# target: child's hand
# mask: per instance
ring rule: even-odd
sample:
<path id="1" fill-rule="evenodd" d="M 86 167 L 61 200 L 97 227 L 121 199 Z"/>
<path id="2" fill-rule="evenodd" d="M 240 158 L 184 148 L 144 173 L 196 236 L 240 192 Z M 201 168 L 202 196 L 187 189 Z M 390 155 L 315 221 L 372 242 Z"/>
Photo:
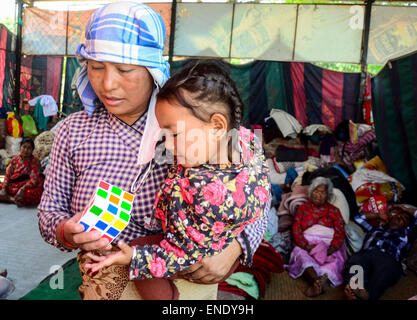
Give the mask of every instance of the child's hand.
<path id="1" fill-rule="evenodd" d="M 87 253 L 87 256 L 97 263 L 85 264 L 86 268 L 91 270 L 93 273 L 104 267 L 106 267 L 114 264 L 125 265 L 129 265 L 131 261 L 133 254 L 134 249 L 122 241 L 118 241 L 118 245 L 121 250 L 116 252 L 111 251 L 107 252 L 103 255 L 97 255 L 90 252 Z"/>

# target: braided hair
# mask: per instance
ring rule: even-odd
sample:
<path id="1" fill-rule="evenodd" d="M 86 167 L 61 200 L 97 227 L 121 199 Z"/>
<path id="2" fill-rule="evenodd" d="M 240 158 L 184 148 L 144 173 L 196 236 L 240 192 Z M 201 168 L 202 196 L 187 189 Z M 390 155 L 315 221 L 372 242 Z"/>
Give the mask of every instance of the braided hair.
<path id="1" fill-rule="evenodd" d="M 213 114 L 220 113 L 228 120 L 228 129 L 239 128 L 242 122 L 244 105 L 234 82 L 226 71 L 217 63 L 213 61 L 206 62 L 198 62 L 187 65 L 171 77 L 160 90 L 158 94 L 158 99 L 165 99 L 169 100 L 175 98 L 179 104 L 191 110 L 194 116 L 203 121 L 209 122 Z M 184 95 L 184 90 L 190 94 L 186 98 Z"/>

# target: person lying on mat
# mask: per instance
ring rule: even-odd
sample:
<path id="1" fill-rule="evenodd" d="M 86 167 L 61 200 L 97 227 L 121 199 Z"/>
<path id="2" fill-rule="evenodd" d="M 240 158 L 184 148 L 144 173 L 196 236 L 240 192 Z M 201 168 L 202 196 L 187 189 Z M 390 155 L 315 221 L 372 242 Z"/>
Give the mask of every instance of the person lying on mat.
<path id="1" fill-rule="evenodd" d="M 36 205 L 40 202 L 43 190 L 43 178 L 41 174 L 41 166 L 39 160 L 32 154 L 35 147 L 33 140 L 29 138 L 24 138 L 20 145 L 20 154 L 14 157 L 7 168 L 4 182 L 0 191 L 0 202 L 15 203 L 18 207 Z"/>
<path id="2" fill-rule="evenodd" d="M 215 255 L 226 249 L 248 224 L 252 223 L 262 216 L 270 201 L 270 185 L 268 177 L 268 169 L 260 143 L 252 132 L 242 126 L 243 104 L 235 85 L 229 76 L 218 64 L 212 62 L 198 63 L 184 68 L 167 81 L 158 94 L 155 112 L 161 129 L 167 129 L 172 138 L 167 137 L 167 147 L 178 161 L 170 167 L 168 176 L 155 199 L 155 216 L 161 224 L 165 234 L 162 240 L 154 244 L 132 247 L 121 241 L 119 245 L 121 251 L 104 255 L 88 254 L 95 262 L 85 266 L 93 272 L 112 264 L 130 265 L 130 279 L 165 278 L 187 269 L 204 257 Z M 199 153 L 194 155 L 195 142 L 187 138 L 196 133 L 200 133 L 202 138 L 199 142 Z M 231 137 L 227 134 L 234 130 Z"/>
<path id="3" fill-rule="evenodd" d="M 356 222 L 362 226 L 367 232 L 362 249 L 350 257 L 347 262 L 343 273 L 345 282 L 345 295 L 347 299 L 352 300 L 358 299 L 365 300 L 375 300 L 381 297 L 384 292 L 387 288 L 396 284 L 403 274 L 401 262 L 407 255 L 410 248 L 410 232 L 414 229 L 417 224 L 417 210 L 403 206 L 395 206 L 389 211 L 386 224 L 374 226 L 370 224 L 366 215 L 362 212 L 354 218 Z"/>
<path id="4" fill-rule="evenodd" d="M 310 285 L 305 292 L 305 296 L 314 297 L 323 294 L 331 286 L 340 286 L 343 282 L 342 273 L 344 265 L 347 259 L 347 255 L 344 243 L 345 236 L 344 221 L 339 209 L 331 204 L 328 200 L 332 195 L 333 189 L 333 185 L 330 179 L 322 177 L 316 177 L 311 183 L 308 189 L 308 194 L 310 201 L 299 206 L 296 212 L 293 228 L 293 238 L 295 242 L 295 246 L 292 251 L 287 269 L 291 277 L 296 278 L 303 276 Z"/>

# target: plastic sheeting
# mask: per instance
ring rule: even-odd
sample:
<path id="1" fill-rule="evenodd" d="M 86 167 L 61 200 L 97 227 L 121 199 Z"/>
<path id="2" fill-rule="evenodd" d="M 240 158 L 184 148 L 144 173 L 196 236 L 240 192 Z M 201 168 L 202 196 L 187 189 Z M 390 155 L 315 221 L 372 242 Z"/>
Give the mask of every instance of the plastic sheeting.
<path id="1" fill-rule="evenodd" d="M 361 46 L 364 26 L 364 5 L 271 4 L 261 3 L 254 4 L 236 3 L 191 3 L 183 2 L 177 4 L 174 44 L 174 56 L 226 58 L 251 58 L 259 60 L 282 61 L 360 63 Z M 74 55 L 77 46 L 84 38 L 84 29 L 93 10 L 85 11 L 50 11 L 32 7 L 25 8 L 23 38 L 23 53 L 35 55 Z M 368 63 L 382 65 L 388 60 L 417 50 L 417 7 L 380 6 L 374 5 L 372 9 L 368 56 Z M 160 13 L 165 23 L 167 31 L 164 54 L 168 56 L 171 27 L 171 3 L 147 3 Z"/>
<path id="2" fill-rule="evenodd" d="M 33 55 L 75 55 L 77 47 L 80 43 L 85 40 L 85 28 L 91 15 L 96 10 L 72 11 L 51 11 L 33 7 L 24 8 L 24 14 L 23 43 L 22 50 L 24 54 Z M 171 3 L 147 4 L 160 13 L 165 23 L 167 29 L 165 43 L 165 49 L 164 54 L 168 54 L 170 34 L 171 14 Z"/>
<path id="3" fill-rule="evenodd" d="M 403 56 L 411 52 L 417 51 L 417 7 L 386 7 L 374 5 L 372 9 L 371 24 L 369 40 L 368 59 L 368 64 L 375 64 L 384 65 L 388 60 Z"/>

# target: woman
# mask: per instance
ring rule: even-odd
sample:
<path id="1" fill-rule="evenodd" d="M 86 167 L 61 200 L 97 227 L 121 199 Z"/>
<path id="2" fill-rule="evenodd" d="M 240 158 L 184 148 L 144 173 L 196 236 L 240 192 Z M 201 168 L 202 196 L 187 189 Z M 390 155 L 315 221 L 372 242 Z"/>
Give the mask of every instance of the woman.
<path id="1" fill-rule="evenodd" d="M 15 203 L 18 207 L 36 205 L 40 202 L 43 190 L 43 179 L 41 175 L 41 166 L 39 160 L 32 154 L 35 147 L 33 140 L 29 138 L 24 138 L 21 143 L 20 148 L 20 154 L 14 157 L 7 168 L 4 183 L 0 192 L 0 202 Z"/>
<path id="2" fill-rule="evenodd" d="M 305 293 L 308 297 L 315 297 L 325 292 L 330 285 L 337 286 L 343 283 L 342 271 L 347 258 L 346 250 L 344 244 L 345 235 L 344 226 L 344 221 L 339 209 L 327 202 L 332 195 L 333 185 L 330 179 L 322 177 L 317 177 L 311 183 L 308 190 L 308 194 L 310 201 L 300 206 L 297 210 L 293 226 L 293 236 L 295 243 L 287 268 L 291 277 L 296 278 L 303 276 L 309 284 L 309 286 Z"/>
<path id="3" fill-rule="evenodd" d="M 104 180 L 136 195 L 129 224 L 117 238 L 128 243 L 138 238 L 162 232 L 160 224 L 154 224 L 153 207 L 156 194 L 167 175 L 168 164 L 157 162 L 153 159 L 155 143 L 154 137 L 158 135 L 158 127 L 154 112 L 156 94 L 169 76 L 169 66 L 163 58 L 165 27 L 160 15 L 144 4 L 131 2 L 119 2 L 108 4 L 94 12 L 86 28 L 86 43 L 79 46 L 77 55 L 83 67 L 78 82 L 78 92 L 87 112 L 78 112 L 65 119 L 56 135 L 52 149 L 45 185 L 45 191 L 39 207 L 39 223 L 41 234 L 46 241 L 66 252 L 78 248 L 82 250 L 78 256 L 83 282 L 79 290 L 83 299 L 124 299 L 132 285 L 128 278 L 128 266 L 112 266 L 101 270 L 96 274 L 88 274 L 84 264 L 90 262 L 85 252 L 112 250 L 112 246 L 97 232 L 83 232 L 84 228 L 77 222 L 95 189 L 99 180 Z M 266 214 L 264 219 L 247 226 L 240 236 L 221 254 L 200 261 L 183 273 L 183 277 L 196 283 L 215 284 L 225 276 L 239 257 L 242 264 L 250 264 L 252 257 L 262 238 L 267 225 Z M 188 296 L 180 290 L 180 299 L 187 297 L 199 299 L 199 288 L 190 287 L 190 282 L 186 281 L 187 287 L 195 293 Z"/>

